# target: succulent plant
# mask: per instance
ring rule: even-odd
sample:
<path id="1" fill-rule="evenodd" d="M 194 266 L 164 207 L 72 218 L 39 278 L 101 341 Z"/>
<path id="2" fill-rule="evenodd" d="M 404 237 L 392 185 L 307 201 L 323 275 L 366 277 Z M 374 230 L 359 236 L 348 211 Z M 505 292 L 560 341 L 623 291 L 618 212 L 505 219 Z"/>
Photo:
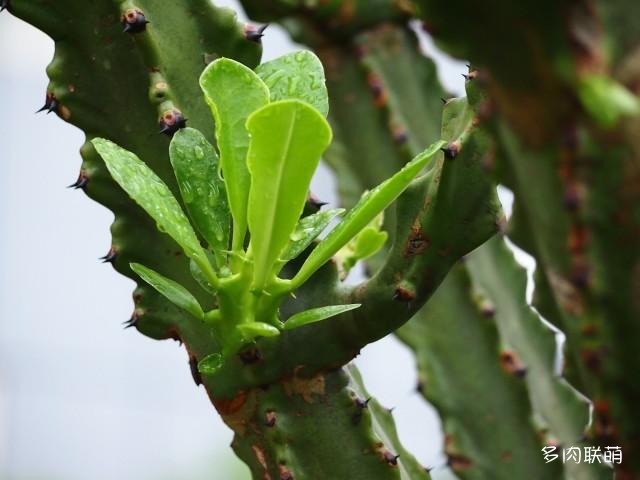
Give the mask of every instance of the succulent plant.
<path id="1" fill-rule="evenodd" d="M 447 467 L 458 479 L 606 479 L 640 477 L 637 360 L 640 197 L 638 167 L 640 4 L 631 1 L 579 0 L 476 3 L 468 0 L 362 1 L 242 0 L 249 16 L 262 24 L 240 25 L 232 12 L 205 1 L 4 0 L 0 6 L 49 34 L 57 42 L 43 111 L 54 113 L 86 132 L 82 169 L 74 185 L 114 212 L 113 247 L 105 257 L 120 272 L 138 281 L 130 325 L 151 338 L 181 340 L 187 349 L 193 375 L 235 435 L 232 447 L 257 479 L 422 479 L 431 476 L 400 443 L 391 415 L 368 395 L 352 360 L 364 346 L 394 332 L 416 353 L 422 395 L 436 407 L 443 421 Z M 466 98 L 452 98 L 439 83 L 434 63 L 421 52 L 412 20 L 417 18 L 443 51 L 470 62 L 466 77 Z M 300 51 L 260 64 L 267 22 L 278 22 L 316 53 Z M 321 209 L 308 188 L 321 156 L 335 170 L 344 209 Z M 603 449 L 620 445 L 624 458 L 603 463 L 547 461 L 543 453 L 568 447 Z M 525 301 L 526 277 L 512 256 L 510 240 L 536 259 L 534 306 Z M 509 187 L 515 195 L 514 213 L 506 223 L 495 189 L 498 182 Z M 355 287 L 343 280 L 358 262 L 366 263 L 366 279 Z M 549 323 L 566 335 L 562 368 L 556 368 L 556 341 Z"/>

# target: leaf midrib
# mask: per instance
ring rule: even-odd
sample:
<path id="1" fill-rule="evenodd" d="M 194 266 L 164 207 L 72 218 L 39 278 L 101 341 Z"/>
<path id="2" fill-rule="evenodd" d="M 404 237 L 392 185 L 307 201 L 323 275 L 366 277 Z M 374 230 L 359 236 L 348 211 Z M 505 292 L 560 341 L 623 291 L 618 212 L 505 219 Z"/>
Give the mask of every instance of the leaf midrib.
<path id="1" fill-rule="evenodd" d="M 274 222 L 280 199 L 280 195 L 279 194 L 282 182 L 283 173 L 288 162 L 288 156 L 291 146 L 294 128 L 299 110 L 296 108 L 290 118 L 288 130 L 284 149 L 282 153 L 285 160 L 281 164 L 277 172 L 276 196 L 276 200 L 273 204 L 273 207 L 270 209 L 269 220 L 267 224 L 269 227 L 267 236 L 268 240 L 267 247 L 264 249 L 262 262 L 266 262 L 266 254 L 271 251 L 271 246 L 273 242 Z M 263 272 L 267 270 L 266 264 L 262 268 Z M 260 280 L 264 283 L 265 279 Z M 264 285 L 260 285 L 262 288 Z"/>

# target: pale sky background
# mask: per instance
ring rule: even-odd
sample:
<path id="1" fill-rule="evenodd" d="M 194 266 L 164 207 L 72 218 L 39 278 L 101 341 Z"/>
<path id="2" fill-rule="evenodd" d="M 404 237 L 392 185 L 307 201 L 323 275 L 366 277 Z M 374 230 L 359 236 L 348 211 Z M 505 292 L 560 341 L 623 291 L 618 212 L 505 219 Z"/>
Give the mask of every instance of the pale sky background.
<path id="1" fill-rule="evenodd" d="M 121 322 L 130 317 L 132 282 L 96 260 L 109 249 L 112 214 L 77 191 L 64 188 L 76 179 L 81 160 L 78 152 L 84 134 L 52 115 L 33 114 L 43 103 L 48 81 L 44 71 L 53 54 L 53 44 L 45 35 L 5 13 L 0 16 L 0 106 L 3 120 L 0 132 L 0 290 L 0 479 L 7 480 L 157 480 L 178 478 L 190 480 L 221 478 L 244 480 L 249 476 L 229 448 L 232 434 L 213 409 L 202 388 L 196 390 L 189 371 L 185 351 L 172 341 L 155 342 L 131 330 L 123 330 Z M 366 348 L 356 362 L 363 373 L 368 390 L 386 406 L 393 407 L 402 442 L 426 465 L 444 465 L 439 419 L 415 391 L 416 377 L 413 358 L 399 342 L 390 337 Z M 444 83 L 453 93 L 462 94 L 464 62 L 455 62 L 440 54 L 427 41 L 425 49 L 436 56 Z M 271 26 L 264 40 L 266 60 L 296 48 L 279 28 Z M 313 190 L 322 198 L 335 202 L 333 182 L 324 168 L 315 178 Z M 237 7 L 237 1 L 228 0 L 215 3 Z"/>

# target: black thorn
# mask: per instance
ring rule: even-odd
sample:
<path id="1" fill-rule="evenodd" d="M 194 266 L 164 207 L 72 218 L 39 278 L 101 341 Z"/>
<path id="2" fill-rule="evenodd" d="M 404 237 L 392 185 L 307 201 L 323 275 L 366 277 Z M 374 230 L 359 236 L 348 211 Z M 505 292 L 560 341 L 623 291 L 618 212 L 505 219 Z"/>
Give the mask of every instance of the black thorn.
<path id="1" fill-rule="evenodd" d="M 117 250 L 112 246 L 107 254 L 99 258 L 102 262 L 103 263 L 109 263 L 113 264 L 117 258 L 118 254 Z"/>
<path id="2" fill-rule="evenodd" d="M 44 106 L 34 113 L 39 113 L 47 110 L 47 114 L 53 112 L 57 113 L 59 108 L 60 104 L 56 98 L 52 93 L 47 93 Z"/>
<path id="3" fill-rule="evenodd" d="M 202 380 L 201 375 L 198 369 L 198 362 L 196 357 L 194 356 L 189 356 L 189 363 L 192 376 L 196 386 L 200 386 L 202 384 Z"/>
<path id="4" fill-rule="evenodd" d="M 394 466 L 397 465 L 400 455 L 396 455 L 392 453 L 389 451 L 385 451 L 384 454 L 384 458 L 387 463 Z"/>
<path id="5" fill-rule="evenodd" d="M 443 148 L 441 148 L 441 150 L 444 154 L 446 158 L 451 160 L 456 158 L 459 153 L 459 149 L 460 150 L 458 146 L 452 143 Z"/>
<path id="6" fill-rule="evenodd" d="M 70 188 L 86 190 L 86 186 L 88 185 L 89 181 L 89 177 L 82 171 L 81 171 L 76 181 L 73 183 L 67 186 L 67 188 Z"/>
<path id="7" fill-rule="evenodd" d="M 135 34 L 144 32 L 146 30 L 146 26 L 149 22 L 142 11 L 138 9 L 129 9 L 122 15 L 123 32 L 128 33 Z"/>
<path id="8" fill-rule="evenodd" d="M 355 399 L 355 403 L 356 405 L 359 409 L 363 409 L 368 408 L 368 405 L 371 400 L 371 397 L 369 397 L 369 398 L 363 401 L 362 399 L 358 398 Z"/>
<path id="9" fill-rule="evenodd" d="M 138 315 L 134 313 L 130 319 L 122 323 L 124 325 L 124 329 L 127 329 L 133 327 L 137 327 L 137 324 L 139 319 Z"/>
<path id="10" fill-rule="evenodd" d="M 277 415 L 275 411 L 273 410 L 267 410 L 265 414 L 265 420 L 264 425 L 267 427 L 271 428 L 275 426 L 277 421 Z"/>
<path id="11" fill-rule="evenodd" d="M 159 133 L 171 136 L 180 129 L 185 128 L 187 120 L 179 110 L 174 109 L 164 113 L 159 123 L 160 129 Z"/>
<path id="12" fill-rule="evenodd" d="M 393 414 L 394 411 L 396 407 L 392 407 L 388 409 L 387 410 L 389 414 Z"/>
<path id="13" fill-rule="evenodd" d="M 326 202 L 322 201 L 317 198 L 311 193 L 310 193 L 307 199 L 306 205 L 309 210 L 310 210 L 314 213 L 318 211 L 324 206 L 328 204 L 328 202 Z"/>
<path id="14" fill-rule="evenodd" d="M 245 29 L 245 35 L 247 39 L 256 43 L 261 43 L 261 40 L 264 35 L 265 30 L 268 28 L 269 24 L 265 24 L 257 28 L 251 25 L 247 25 Z"/>
<path id="15" fill-rule="evenodd" d="M 448 99 L 447 99 L 443 97 L 441 97 L 441 100 L 443 104 L 447 104 L 448 103 Z"/>
<path id="16" fill-rule="evenodd" d="M 461 75 L 466 79 L 464 80 L 469 81 L 470 78 L 469 75 L 463 74 Z"/>
<path id="17" fill-rule="evenodd" d="M 0 12 L 4 11 L 5 9 L 8 10 L 10 9 L 10 0 L 0 0 Z"/>

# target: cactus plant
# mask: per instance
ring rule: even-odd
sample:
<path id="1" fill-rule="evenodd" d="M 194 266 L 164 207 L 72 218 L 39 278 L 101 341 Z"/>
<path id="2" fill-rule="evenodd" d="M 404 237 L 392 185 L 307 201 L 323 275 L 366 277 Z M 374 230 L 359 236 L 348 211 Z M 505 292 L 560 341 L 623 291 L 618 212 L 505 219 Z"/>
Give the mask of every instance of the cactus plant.
<path id="1" fill-rule="evenodd" d="M 640 108 L 637 91 L 638 6 L 633 2 L 578 1 L 478 4 L 464 0 L 364 1 L 242 1 L 249 15 L 259 22 L 278 22 L 317 53 L 299 52 L 259 65 L 265 26 L 239 25 L 233 13 L 204 1 L 78 1 L 10 0 L 0 5 L 49 34 L 57 42 L 44 109 L 85 130 L 83 165 L 76 186 L 114 212 L 113 247 L 105 257 L 119 272 L 138 280 L 130 326 L 155 339 L 175 338 L 185 343 L 194 376 L 234 434 L 233 448 L 257 478 L 310 479 L 429 478 L 429 474 L 400 444 L 391 415 L 366 393 L 357 369 L 348 363 L 364 346 L 395 331 L 416 354 L 423 395 L 437 407 L 445 426 L 448 467 L 460 478 L 613 478 L 610 466 L 544 461 L 542 447 L 621 445 L 624 461 L 614 463 L 617 479 L 640 476 L 635 342 L 637 335 L 638 206 L 636 133 Z M 449 99 L 408 22 L 419 17 L 443 50 L 470 61 L 466 98 Z M 315 240 L 343 210 L 320 210 L 306 199 L 311 177 L 321 154 L 337 173 L 343 206 L 351 209 L 323 240 Z M 524 301 L 525 280 L 504 241 L 504 234 L 537 259 L 534 310 Z M 514 214 L 506 226 L 496 193 L 496 182 L 507 184 L 515 194 Z M 565 370 L 554 369 L 555 339 L 540 315 L 566 334 Z M 350 267 L 366 259 L 367 278 L 355 287 L 342 282 Z M 589 403 L 579 392 L 591 399 L 595 419 L 589 424 Z"/>

